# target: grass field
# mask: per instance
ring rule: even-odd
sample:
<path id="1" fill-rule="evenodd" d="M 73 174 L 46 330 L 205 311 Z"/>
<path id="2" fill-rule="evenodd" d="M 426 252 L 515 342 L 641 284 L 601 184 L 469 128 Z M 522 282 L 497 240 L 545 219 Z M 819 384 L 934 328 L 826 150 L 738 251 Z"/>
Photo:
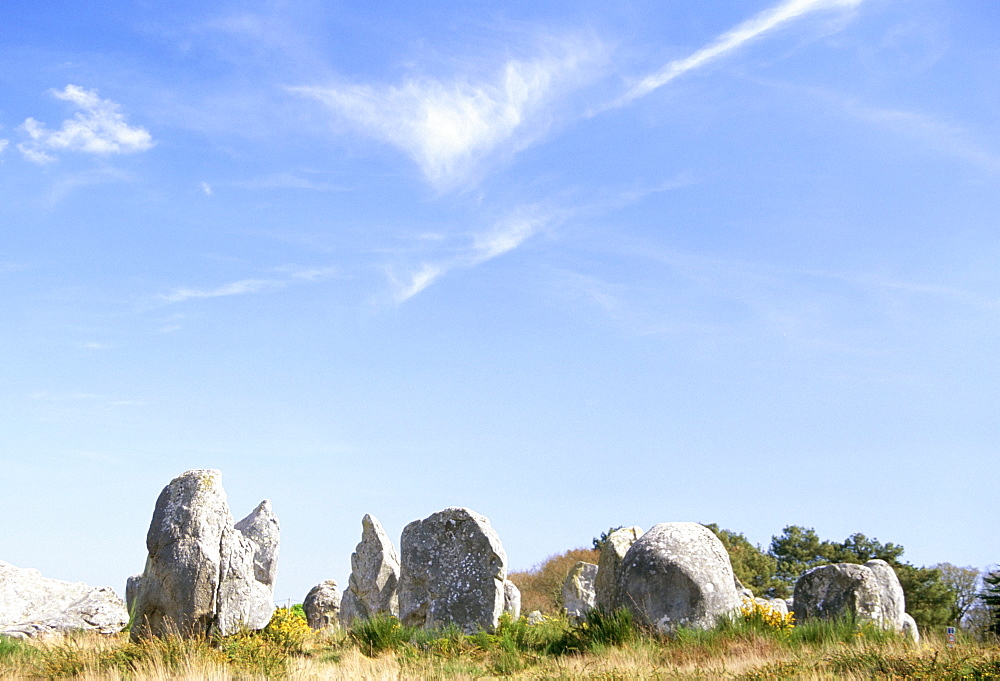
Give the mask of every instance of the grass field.
<path id="1" fill-rule="evenodd" d="M 741 679 L 1000 678 L 1000 645 L 963 639 L 952 649 L 934 635 L 917 645 L 874 627 L 857 627 L 845 622 L 791 626 L 748 611 L 710 631 L 680 630 L 670 638 L 636 628 L 628 613 L 594 614 L 579 626 L 571 626 L 564 618 L 550 617 L 534 627 L 523 620 L 503 620 L 496 633 L 465 635 L 454 629 L 431 632 L 405 627 L 392 617 L 370 621 L 347 632 L 311 632 L 298 612 L 280 609 L 266 630 L 220 638 L 169 638 L 130 642 L 127 636 L 78 635 L 50 641 L 17 641 L 0 637 L 0 679 L 45 678 L 111 679 L 458 679 L 491 678 L 634 679 L 665 678 Z"/>

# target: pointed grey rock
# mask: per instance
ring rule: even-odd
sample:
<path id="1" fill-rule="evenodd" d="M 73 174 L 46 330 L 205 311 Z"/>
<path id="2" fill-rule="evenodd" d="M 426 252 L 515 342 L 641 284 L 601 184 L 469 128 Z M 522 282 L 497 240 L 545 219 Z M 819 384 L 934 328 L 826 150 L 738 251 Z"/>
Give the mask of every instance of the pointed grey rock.
<path id="1" fill-rule="evenodd" d="M 356 619 L 367 619 L 379 614 L 398 615 L 399 611 L 397 590 L 400 570 L 399 557 L 391 541 L 376 518 L 367 513 L 362 520 L 362 538 L 351 557 L 352 571 L 342 601 L 340 612 L 341 624 L 349 627 Z"/>
<path id="2" fill-rule="evenodd" d="M 577 623 L 583 620 L 595 604 L 594 582 L 598 572 L 598 565 L 586 562 L 580 561 L 571 569 L 563 583 L 562 592 L 563 606 L 571 622 Z"/>
<path id="3" fill-rule="evenodd" d="M 521 609 L 521 594 L 519 588 L 511 581 L 508 578 L 504 583 L 504 612 L 510 615 L 512 620 L 519 620 Z"/>

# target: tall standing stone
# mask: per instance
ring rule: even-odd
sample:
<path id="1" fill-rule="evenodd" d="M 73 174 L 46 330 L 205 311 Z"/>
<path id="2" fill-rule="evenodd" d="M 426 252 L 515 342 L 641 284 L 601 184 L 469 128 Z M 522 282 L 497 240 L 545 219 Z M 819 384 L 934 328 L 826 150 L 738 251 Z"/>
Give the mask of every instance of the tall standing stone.
<path id="1" fill-rule="evenodd" d="M 561 592 L 565 611 L 571 622 L 581 622 L 595 605 L 594 581 L 598 573 L 598 565 L 579 560 L 569 572 L 563 584 Z"/>
<path id="2" fill-rule="evenodd" d="M 514 582 L 508 579 L 504 580 L 504 607 L 503 611 L 509 615 L 513 621 L 519 619 L 521 610 L 521 594 L 519 589 Z"/>
<path id="3" fill-rule="evenodd" d="M 719 539 L 704 526 L 689 522 L 657 524 L 638 539 L 626 553 L 621 566 L 618 588 L 622 606 L 628 608 L 640 623 L 667 633 L 679 626 L 707 629 L 714 626 L 720 618 L 735 610 L 741 602 L 735 587 L 734 575 L 727 551 Z"/>
<path id="4" fill-rule="evenodd" d="M 611 612 L 620 606 L 617 591 L 617 586 L 621 564 L 627 552 L 632 545 L 644 533 L 638 525 L 626 528 L 621 528 L 612 532 L 608 535 L 602 548 L 598 562 L 598 571 L 594 582 L 595 598 L 595 607 L 607 612 Z"/>
<path id="5" fill-rule="evenodd" d="M 352 570 L 347 587 L 341 600 L 340 621 L 345 626 L 350 626 L 356 619 L 367 619 L 379 614 L 397 616 L 399 612 L 397 588 L 400 568 L 398 555 L 391 541 L 376 518 L 367 513 L 362 520 L 362 538 L 351 557 Z"/>
<path id="6" fill-rule="evenodd" d="M 273 561 L 268 562 L 260 545 L 235 527 L 218 470 L 190 470 L 176 478 L 164 488 L 157 500 L 146 541 L 148 553 L 145 569 L 138 580 L 132 605 L 134 618 L 133 637 L 170 634 L 199 635 L 215 631 L 228 635 L 244 627 L 260 629 L 267 625 L 274 610 L 272 585 L 257 579 L 258 573 L 273 581 Z M 269 504 L 263 504 L 245 520 L 250 528 L 259 528 L 258 521 L 268 523 Z M 277 525 L 274 521 L 274 545 L 269 550 L 274 557 L 277 553 Z"/>
<path id="7" fill-rule="evenodd" d="M 507 557 L 499 538 L 487 518 L 466 508 L 447 508 L 428 517 L 408 524 L 402 532 L 399 590 L 400 618 L 404 624 L 432 629 L 454 624 L 469 633 L 479 630 L 493 631 L 504 608 Z"/>
<path id="8" fill-rule="evenodd" d="M 895 631 L 902 631 L 904 623 L 905 605 L 905 596 L 900 582 L 893 568 L 886 561 L 879 559 L 874 559 L 865 563 L 865 567 L 869 568 L 874 574 L 878 584 L 881 607 L 881 618 L 884 628 Z"/>

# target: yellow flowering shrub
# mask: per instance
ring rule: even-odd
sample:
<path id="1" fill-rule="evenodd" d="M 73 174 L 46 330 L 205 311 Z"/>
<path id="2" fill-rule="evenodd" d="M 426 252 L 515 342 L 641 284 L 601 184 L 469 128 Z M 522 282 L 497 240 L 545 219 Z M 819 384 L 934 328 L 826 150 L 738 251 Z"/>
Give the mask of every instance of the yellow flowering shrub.
<path id="1" fill-rule="evenodd" d="M 296 652 L 301 651 L 304 645 L 313 633 L 304 615 L 295 610 L 284 607 L 280 607 L 275 610 L 269 623 L 262 632 L 263 636 L 279 646 L 290 652 Z"/>
<path id="2" fill-rule="evenodd" d="M 794 615 L 790 613 L 783 613 L 779 610 L 766 604 L 757 601 L 745 600 L 738 612 L 738 616 L 748 625 L 754 628 L 762 630 L 771 630 L 786 634 L 790 633 L 794 626 Z"/>

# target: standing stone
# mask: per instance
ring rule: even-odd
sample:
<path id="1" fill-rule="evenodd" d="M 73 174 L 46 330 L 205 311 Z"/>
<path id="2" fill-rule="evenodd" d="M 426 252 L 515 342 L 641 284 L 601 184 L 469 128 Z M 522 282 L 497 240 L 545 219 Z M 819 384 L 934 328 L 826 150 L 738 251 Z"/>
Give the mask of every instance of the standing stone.
<path id="1" fill-rule="evenodd" d="M 43 577 L 37 569 L 22 569 L 0 560 L 0 635 L 16 638 L 41 637 L 78 630 L 95 631 L 102 634 L 112 634 L 120 631 L 128 624 L 128 613 L 124 604 L 111 587 L 94 588 L 82 582 L 69 582 Z"/>
<path id="2" fill-rule="evenodd" d="M 796 583 L 793 596 L 795 620 L 800 623 L 816 618 L 828 619 L 847 618 L 859 623 L 866 622 L 880 622 L 883 612 L 878 581 L 873 570 L 863 565 L 842 563 L 821 566 L 805 572 Z"/>
<path id="3" fill-rule="evenodd" d="M 221 482 L 221 473 L 216 470 L 190 470 L 179 476 L 164 488 L 157 500 L 147 537 L 148 558 L 135 594 L 133 638 L 174 633 L 185 635 L 203 635 L 215 630 L 226 636 L 243 628 L 260 629 L 267 625 L 274 610 L 272 585 L 258 580 L 258 574 L 273 580 L 273 561 L 266 558 L 277 554 L 277 524 L 275 519 L 273 547 L 263 547 L 235 527 Z M 244 521 L 252 535 L 263 525 L 271 526 L 269 504 L 264 503 Z"/>
<path id="4" fill-rule="evenodd" d="M 713 627 L 719 619 L 739 607 L 740 598 L 735 588 L 734 575 L 727 551 L 716 535 L 702 525 L 690 522 L 675 522 L 656 525 L 638 539 L 627 552 L 622 562 L 618 587 L 622 605 L 631 610 L 638 622 L 666 633 L 680 626 L 705 629 Z"/>
<path id="5" fill-rule="evenodd" d="M 910 639 L 914 644 L 919 643 L 920 637 L 918 627 L 913 617 L 909 614 L 904 612 L 902 619 L 901 633 L 906 637 Z"/>
<path id="6" fill-rule="evenodd" d="M 881 607 L 881 619 L 885 628 L 894 631 L 901 631 L 903 627 L 903 616 L 905 612 L 905 596 L 899 580 L 894 570 L 886 561 L 879 559 L 874 559 L 865 563 L 865 567 L 873 571 L 878 584 Z"/>
<path id="7" fill-rule="evenodd" d="M 362 538 L 351 557 L 352 571 L 341 603 L 340 619 L 343 626 L 350 626 L 356 619 L 368 619 L 378 614 L 397 616 L 399 612 L 397 591 L 400 567 L 397 552 L 377 519 L 367 513 L 362 520 Z"/>
<path id="8" fill-rule="evenodd" d="M 516 621 L 520 618 L 521 606 L 521 594 L 519 588 L 511 581 L 508 579 L 504 581 L 504 612 L 510 615 L 511 619 Z"/>
<path id="9" fill-rule="evenodd" d="M 273 511 L 269 500 L 264 500 L 246 517 L 235 524 L 235 529 L 239 530 L 246 537 L 256 543 L 257 548 L 254 554 L 254 576 L 257 581 L 273 588 L 276 576 L 280 534 L 280 526 L 277 518 Z"/>
<path id="10" fill-rule="evenodd" d="M 569 619 L 572 623 L 580 623 L 595 604 L 594 582 L 598 573 L 598 565 L 581 561 L 571 569 L 563 583 L 562 592 L 563 605 Z"/>
<path id="11" fill-rule="evenodd" d="M 601 551 L 598 563 L 598 569 L 594 584 L 595 596 L 595 606 L 605 612 L 611 612 L 620 606 L 617 592 L 617 588 L 620 566 L 625 555 L 634 542 L 643 534 L 642 528 L 636 526 L 626 528 L 621 528 L 609 534 Z"/>
<path id="12" fill-rule="evenodd" d="M 454 624 L 468 634 L 480 630 L 493 631 L 504 608 L 507 557 L 499 538 L 487 518 L 466 508 L 447 508 L 424 519 L 412 522 L 405 527 L 402 534 L 399 591 L 400 618 L 404 624 L 432 629 Z"/>
<path id="13" fill-rule="evenodd" d="M 138 573 L 127 578 L 126 584 L 125 595 L 126 606 L 129 612 L 132 612 L 141 584 L 142 574 Z"/>
<path id="14" fill-rule="evenodd" d="M 303 607 L 309 626 L 316 630 L 336 627 L 340 619 L 339 615 L 341 608 L 341 595 L 335 580 L 327 580 L 312 588 L 308 593 L 303 603 Z"/>

